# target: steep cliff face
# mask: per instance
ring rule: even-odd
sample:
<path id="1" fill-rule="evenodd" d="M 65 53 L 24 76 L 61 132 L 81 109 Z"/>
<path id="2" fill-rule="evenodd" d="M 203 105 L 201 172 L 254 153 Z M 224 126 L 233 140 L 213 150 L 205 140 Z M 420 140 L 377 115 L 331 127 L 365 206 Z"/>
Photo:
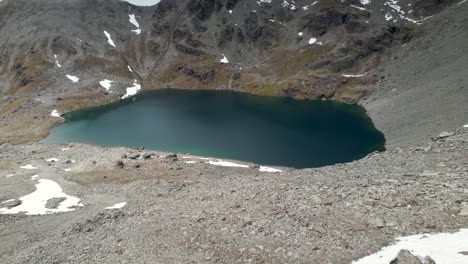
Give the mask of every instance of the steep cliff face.
<path id="1" fill-rule="evenodd" d="M 5 97 L 1 99 L 3 121 L 11 114 L 28 116 L 27 111 L 36 113 L 49 110 L 53 107 L 63 111 L 114 101 L 138 91 L 168 87 L 196 89 L 230 89 L 262 95 L 287 96 L 302 99 L 325 99 L 355 103 L 368 94 L 371 86 L 380 79 L 375 72 L 391 55 L 394 50 L 425 34 L 418 26 L 454 1 L 383 0 L 300 0 L 296 1 L 264 0 L 162 0 L 159 4 L 149 7 L 138 7 L 122 1 L 86 0 L 73 1 L 69 0 L 3 0 L 0 4 L 0 91 Z M 109 85 L 99 85 L 103 81 Z"/>

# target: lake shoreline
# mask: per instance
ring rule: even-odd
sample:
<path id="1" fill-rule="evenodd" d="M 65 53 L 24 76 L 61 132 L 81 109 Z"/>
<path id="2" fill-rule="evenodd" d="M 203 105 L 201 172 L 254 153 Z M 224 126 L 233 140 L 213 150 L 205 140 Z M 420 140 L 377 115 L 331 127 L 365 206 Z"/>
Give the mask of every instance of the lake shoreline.
<path id="1" fill-rule="evenodd" d="M 230 91 L 198 91 L 171 89 L 143 93 L 122 101 L 103 106 L 62 114 L 65 123 L 55 128 L 42 143 L 91 143 L 104 146 L 143 147 L 148 149 L 178 152 L 248 161 L 265 165 L 288 166 L 298 168 L 317 167 L 352 161 L 363 157 L 372 152 L 384 150 L 384 135 L 377 131 L 362 107 L 342 103 L 315 101 L 300 101 L 289 98 L 263 97 Z"/>

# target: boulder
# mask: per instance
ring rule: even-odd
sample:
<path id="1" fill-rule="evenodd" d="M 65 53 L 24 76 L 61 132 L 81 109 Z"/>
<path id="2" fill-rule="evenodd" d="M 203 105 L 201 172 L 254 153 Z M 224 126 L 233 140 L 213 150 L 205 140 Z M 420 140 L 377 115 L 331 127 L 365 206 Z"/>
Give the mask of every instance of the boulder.
<path id="1" fill-rule="evenodd" d="M 436 264 L 436 263 L 431 257 L 427 256 L 424 258 L 423 264 Z"/>
<path id="2" fill-rule="evenodd" d="M 45 207 L 49 209 L 57 209 L 60 204 L 61 203 L 67 199 L 63 197 L 58 197 L 60 198 L 53 198 L 48 200 Z"/>
<path id="3" fill-rule="evenodd" d="M 1 203 L 1 206 L 4 207 L 11 208 L 21 205 L 22 202 L 20 200 L 16 199 L 13 199 L 6 202 Z"/>
<path id="4" fill-rule="evenodd" d="M 128 158 L 131 159 L 135 160 L 136 159 L 140 157 L 142 155 L 138 154 L 131 154 L 133 155 L 129 155 Z"/>
<path id="5" fill-rule="evenodd" d="M 453 133 L 447 132 L 442 132 L 438 137 L 439 139 L 446 138 L 453 135 Z"/>
<path id="6" fill-rule="evenodd" d="M 177 161 L 178 159 L 178 158 L 177 154 L 170 154 L 165 157 L 165 158 L 173 161 Z"/>
<path id="7" fill-rule="evenodd" d="M 400 250 L 400 251 L 395 259 L 390 262 L 390 264 L 423 264 L 417 257 L 412 254 L 409 250 L 403 249 L 404 250 Z"/>
<path id="8" fill-rule="evenodd" d="M 146 160 L 147 159 L 151 159 L 151 157 L 155 154 L 151 153 L 144 153 L 143 155 L 142 153 L 142 158 Z"/>
<path id="9" fill-rule="evenodd" d="M 122 160 L 117 160 L 116 162 L 116 166 L 119 168 L 123 168 L 124 166 L 124 164 Z"/>

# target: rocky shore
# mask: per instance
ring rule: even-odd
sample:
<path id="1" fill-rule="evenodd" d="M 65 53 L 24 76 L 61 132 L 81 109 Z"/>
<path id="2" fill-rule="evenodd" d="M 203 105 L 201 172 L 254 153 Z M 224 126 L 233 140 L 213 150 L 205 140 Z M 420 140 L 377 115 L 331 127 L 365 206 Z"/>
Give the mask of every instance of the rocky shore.
<path id="1" fill-rule="evenodd" d="M 65 146 L 36 144 L 16 146 L 2 145 L 0 157 L 2 181 L 0 188 L 0 202 L 10 201 L 0 207 L 18 206 L 18 198 L 34 191 L 34 184 L 42 179 L 53 180 L 65 189 L 66 194 L 80 199 L 83 205 L 70 212 L 38 216 L 0 214 L 1 256 L 5 263 L 147 263 L 211 262 L 216 263 L 250 262 L 261 263 L 346 263 L 368 255 L 393 242 L 396 237 L 424 233 L 452 232 L 468 226 L 468 158 L 468 126 L 436 136 L 429 143 L 391 148 L 382 153 L 374 153 L 359 161 L 321 168 L 298 170 L 278 168 L 282 172 L 261 172 L 256 165 L 232 162 L 226 167 L 209 164 L 210 159 L 123 148 L 107 148 L 73 144 Z M 104 209 L 122 203 L 126 204 L 120 209 Z"/>

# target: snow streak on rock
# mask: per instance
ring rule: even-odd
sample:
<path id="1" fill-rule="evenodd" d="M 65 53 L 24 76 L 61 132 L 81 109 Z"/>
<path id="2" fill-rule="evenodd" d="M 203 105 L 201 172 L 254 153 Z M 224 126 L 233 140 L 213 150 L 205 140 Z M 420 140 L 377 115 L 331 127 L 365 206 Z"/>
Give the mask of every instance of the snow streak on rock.
<path id="1" fill-rule="evenodd" d="M 222 55 L 223 57 L 220 61 L 220 63 L 227 64 L 225 63 L 229 63 L 228 59 L 227 58 L 223 53 Z"/>
<path id="2" fill-rule="evenodd" d="M 136 30 L 132 30 L 133 33 L 134 31 L 137 35 L 141 33 L 141 31 L 138 21 L 136 19 L 135 14 L 130 14 L 129 17 L 129 22 L 133 24 L 137 29 Z"/>
<path id="3" fill-rule="evenodd" d="M 362 77 L 366 75 L 364 74 L 360 74 L 356 75 L 350 74 L 342 74 L 343 77 L 349 78 L 353 78 Z"/>
<path id="4" fill-rule="evenodd" d="M 125 202 L 121 202 L 123 203 L 118 203 L 112 206 L 108 207 L 104 208 L 108 210 L 114 209 L 118 209 L 123 208 L 127 203 Z"/>
<path id="5" fill-rule="evenodd" d="M 121 0 L 127 2 L 136 6 L 153 6 L 159 3 L 161 1 L 159 0 Z"/>
<path id="6" fill-rule="evenodd" d="M 113 40 L 112 39 L 110 34 L 106 31 L 104 31 L 104 33 L 108 40 L 109 45 L 114 46 L 112 47 L 116 47 L 116 46 Z"/>
<path id="7" fill-rule="evenodd" d="M 66 75 L 66 77 L 74 83 L 78 82 L 79 80 L 79 78 L 75 76 L 70 75 Z"/>
<path id="8" fill-rule="evenodd" d="M 55 63 L 58 68 L 61 68 L 63 66 L 58 62 L 58 58 L 56 54 L 54 55 L 55 61 Z"/>

